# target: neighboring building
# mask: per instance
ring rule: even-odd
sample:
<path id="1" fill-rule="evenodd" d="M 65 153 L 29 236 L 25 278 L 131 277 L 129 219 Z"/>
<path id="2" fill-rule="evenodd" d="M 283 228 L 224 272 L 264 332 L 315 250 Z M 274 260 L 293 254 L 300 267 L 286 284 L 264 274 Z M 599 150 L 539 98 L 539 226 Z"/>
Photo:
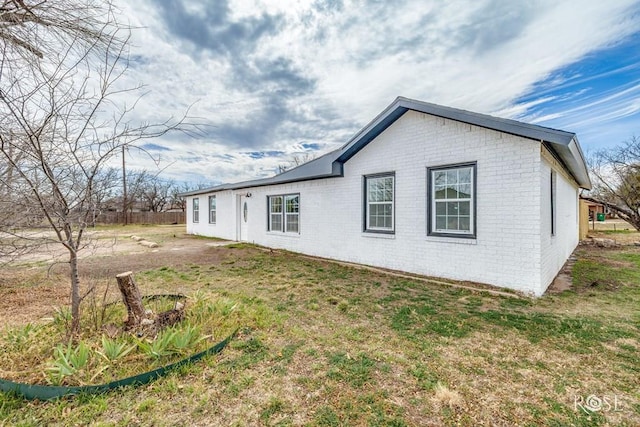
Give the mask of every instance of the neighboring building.
<path id="1" fill-rule="evenodd" d="M 436 105 L 399 97 L 341 148 L 307 163 L 270 178 L 224 185 L 183 194 L 187 199 L 187 233 L 248 242 L 312 255 L 425 275 L 490 284 L 540 296 L 552 281 L 578 243 L 578 189 L 591 187 L 582 153 L 575 134 L 567 132 Z"/>
<path id="2" fill-rule="evenodd" d="M 596 221 L 601 222 L 607 219 L 611 219 L 616 217 L 616 214 L 610 208 L 603 204 L 590 200 L 580 198 L 579 201 L 580 210 L 579 227 L 579 236 L 580 240 L 585 240 L 588 236 L 589 229 L 596 230 Z"/>

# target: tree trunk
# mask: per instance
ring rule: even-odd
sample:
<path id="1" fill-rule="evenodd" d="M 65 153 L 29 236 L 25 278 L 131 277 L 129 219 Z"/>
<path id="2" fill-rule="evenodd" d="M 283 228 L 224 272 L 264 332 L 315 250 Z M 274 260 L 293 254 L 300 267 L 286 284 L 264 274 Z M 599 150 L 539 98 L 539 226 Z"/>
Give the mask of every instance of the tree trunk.
<path id="1" fill-rule="evenodd" d="M 128 317 L 125 323 L 125 329 L 130 330 L 139 326 L 141 322 L 145 317 L 145 311 L 142 303 L 142 299 L 138 288 L 133 277 L 133 272 L 129 271 L 117 275 L 116 277 L 119 289 L 123 297 L 123 301 L 127 308 Z"/>
<path id="2" fill-rule="evenodd" d="M 70 251 L 70 257 L 69 261 L 70 265 L 71 295 L 71 328 L 69 332 L 72 337 L 78 334 L 80 329 L 80 306 L 81 300 L 79 287 L 80 285 L 78 271 L 78 259 L 75 251 Z"/>

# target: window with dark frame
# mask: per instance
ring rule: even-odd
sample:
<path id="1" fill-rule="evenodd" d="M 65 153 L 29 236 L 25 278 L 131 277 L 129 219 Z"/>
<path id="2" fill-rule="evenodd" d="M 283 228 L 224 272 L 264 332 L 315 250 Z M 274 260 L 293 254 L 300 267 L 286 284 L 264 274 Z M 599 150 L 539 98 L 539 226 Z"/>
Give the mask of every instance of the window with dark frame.
<path id="1" fill-rule="evenodd" d="M 217 219 L 216 206 L 216 197 L 214 194 L 213 196 L 209 196 L 209 223 L 214 224 L 215 224 Z"/>
<path id="2" fill-rule="evenodd" d="M 476 185 L 475 181 L 476 169 L 476 163 L 467 163 L 427 168 L 428 180 L 428 234 L 452 237 L 475 238 L 476 233 L 475 226 L 475 199 Z"/>
<path id="3" fill-rule="evenodd" d="M 199 221 L 199 198 L 194 198 L 192 202 L 193 220 L 194 223 L 198 223 Z"/>
<path id="4" fill-rule="evenodd" d="M 556 197 L 557 199 L 556 193 L 556 189 L 557 183 L 556 185 L 557 177 L 555 171 L 551 170 L 550 179 L 550 214 L 551 234 L 553 237 L 556 233 Z"/>
<path id="5" fill-rule="evenodd" d="M 364 176 L 364 231 L 376 233 L 394 233 L 395 227 L 394 219 L 395 209 L 394 203 L 395 195 L 395 174 L 391 173 Z"/>
<path id="6" fill-rule="evenodd" d="M 300 198 L 300 194 L 288 194 L 284 195 L 280 195 L 268 196 L 268 231 L 274 231 L 299 234 Z"/>

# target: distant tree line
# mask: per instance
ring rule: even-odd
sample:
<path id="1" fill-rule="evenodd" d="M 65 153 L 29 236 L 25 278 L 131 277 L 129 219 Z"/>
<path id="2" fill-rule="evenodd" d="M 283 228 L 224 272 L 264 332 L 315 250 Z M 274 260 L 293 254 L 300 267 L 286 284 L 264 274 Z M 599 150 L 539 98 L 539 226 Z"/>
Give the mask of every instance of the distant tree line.
<path id="1" fill-rule="evenodd" d="M 111 190 L 101 206 L 102 211 L 126 211 L 130 212 L 137 211 L 160 212 L 179 210 L 184 212 L 186 208 L 185 199 L 178 194 L 204 188 L 209 185 L 203 183 L 193 184 L 162 178 L 159 174 L 155 174 L 146 170 L 128 171 L 126 177 L 126 201 L 124 197 L 122 177 L 120 169 L 113 169 L 107 172 L 113 174 Z"/>
<path id="2" fill-rule="evenodd" d="M 121 169 L 116 168 L 105 168 L 94 180 L 92 194 L 91 213 L 86 219 L 91 226 L 99 215 L 106 212 L 150 212 L 185 211 L 186 207 L 185 197 L 180 197 L 180 193 L 204 188 L 209 185 L 202 183 L 194 184 L 167 179 L 146 170 L 140 170 L 128 171 L 126 177 L 126 199 L 124 195 L 124 186 Z M 12 181 L 11 176 L 12 172 L 11 168 L 0 166 L 0 186 L 2 197 L 0 204 L 0 223 L 3 229 L 11 228 L 36 227 L 48 225 L 45 213 L 38 208 L 29 197 L 23 196 L 30 191 L 27 187 L 14 186 L 10 188 L 1 185 L 3 182 Z M 69 187 L 63 191 L 73 191 Z"/>

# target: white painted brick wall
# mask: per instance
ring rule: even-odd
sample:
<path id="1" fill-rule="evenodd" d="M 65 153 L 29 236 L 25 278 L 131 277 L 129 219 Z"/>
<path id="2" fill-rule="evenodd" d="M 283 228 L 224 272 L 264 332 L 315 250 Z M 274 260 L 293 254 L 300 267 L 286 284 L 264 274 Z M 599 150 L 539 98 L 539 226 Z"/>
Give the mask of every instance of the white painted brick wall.
<path id="1" fill-rule="evenodd" d="M 578 187 L 565 177 L 563 173 L 559 173 L 559 167 L 557 163 L 552 166 L 548 161 L 542 160 L 541 189 L 542 201 L 541 206 L 542 228 L 540 237 L 542 265 L 541 272 L 541 282 L 543 290 L 548 287 L 573 251 L 579 242 L 578 223 Z M 556 227 L 555 234 L 551 236 L 551 192 L 550 173 L 553 168 L 556 172 Z"/>
<path id="2" fill-rule="evenodd" d="M 215 192 L 217 200 L 216 201 L 217 208 L 216 223 L 212 225 L 209 221 L 209 202 L 208 197 L 214 193 L 204 194 L 188 198 L 186 215 L 187 221 L 187 233 L 196 235 L 211 236 L 232 240 L 236 239 L 236 232 L 235 213 L 236 207 L 235 200 L 235 196 L 231 190 Z M 199 223 L 193 223 L 193 205 L 192 200 L 199 197 Z"/>
<path id="3" fill-rule="evenodd" d="M 188 232 L 225 238 L 235 239 L 234 217 L 236 209 L 235 194 L 250 192 L 248 241 L 262 245 L 314 255 L 432 276 L 487 283 L 537 295 L 543 292 L 561 259 L 577 242 L 577 225 L 574 233 L 570 226 L 574 218 L 566 210 L 565 202 L 559 203 L 558 228 L 566 227 L 566 232 L 558 233 L 554 243 L 542 238 L 548 225 L 541 221 L 545 170 L 538 142 L 416 112 L 410 110 L 345 164 L 344 177 L 223 192 L 225 196 L 218 199 L 218 224 L 214 227 L 206 224 L 206 195 L 201 196 L 201 220 L 198 225 L 188 224 Z M 426 167 L 477 161 L 477 238 L 473 240 L 427 236 L 426 211 L 427 196 Z M 362 233 L 363 204 L 362 185 L 363 175 L 395 171 L 395 234 L 391 236 Z M 300 193 L 300 234 L 272 233 L 267 231 L 267 195 Z M 558 200 L 576 198 L 576 189 L 558 175 Z M 553 245 L 554 253 L 546 250 Z"/>

